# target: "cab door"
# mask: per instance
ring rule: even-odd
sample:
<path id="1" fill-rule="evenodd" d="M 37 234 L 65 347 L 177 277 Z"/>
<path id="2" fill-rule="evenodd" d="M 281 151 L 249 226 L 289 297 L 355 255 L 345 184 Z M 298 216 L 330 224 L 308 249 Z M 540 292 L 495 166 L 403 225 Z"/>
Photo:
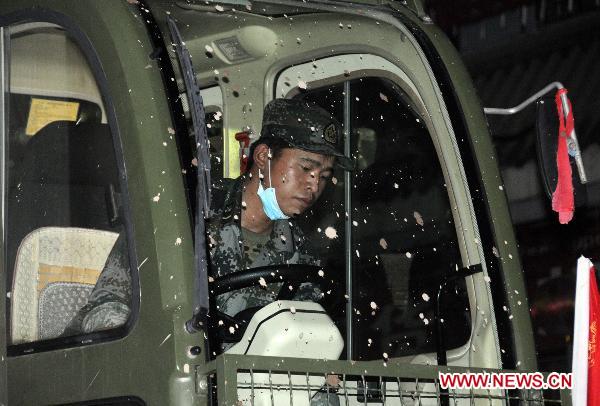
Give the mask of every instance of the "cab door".
<path id="1" fill-rule="evenodd" d="M 0 309 L 7 319 L 2 325 L 2 370 L 0 399 L 11 404 L 43 405 L 76 403 L 114 405 L 164 404 L 193 404 L 195 393 L 189 350 L 199 339 L 187 333 L 182 326 L 192 313 L 191 281 L 193 269 L 192 238 L 173 127 L 158 63 L 149 57 L 153 46 L 137 5 L 120 1 L 103 2 L 89 1 L 35 0 L 19 2 L 0 2 L 0 24 L 8 41 L 4 80 L 6 103 L 2 103 L 3 129 L 2 239 L 1 292 L 6 301 Z"/>
<path id="2" fill-rule="evenodd" d="M 4 116 L 3 218 L 4 230 L 4 281 L 7 312 L 6 329 L 9 389 L 9 402 L 17 404 L 43 403 L 44 385 L 32 385 L 32 391 L 15 390 L 27 381 L 36 382 L 35 373 L 26 373 L 24 369 L 36 369 L 43 364 L 53 365 L 53 373 L 45 377 L 48 383 L 57 380 L 75 383 L 75 375 L 91 376 L 89 383 L 94 387 L 96 372 L 81 369 L 74 373 L 68 349 L 79 348 L 79 353 L 89 353 L 95 343 L 108 342 L 126 335 L 135 316 L 132 292 L 131 254 L 128 239 L 128 212 L 122 204 L 126 195 L 119 173 L 120 154 L 114 148 L 115 131 L 109 124 L 108 102 L 103 97 L 99 81 L 94 75 L 92 66 L 76 36 L 76 31 L 56 22 L 44 21 L 41 16 L 33 23 L 16 22 L 3 27 L 7 44 Z M 111 261 L 115 264 L 115 282 L 106 286 L 111 296 L 104 304 L 96 284 L 107 276 L 100 276 Z M 72 386 L 58 392 L 59 398 L 76 400 Z M 106 310 L 92 310 L 96 316 L 86 310 L 95 302 Z M 118 393 L 101 393 L 93 398 L 111 397 Z M 92 346 L 81 349 L 81 343 L 88 341 Z M 62 354 L 63 362 L 56 361 Z"/>

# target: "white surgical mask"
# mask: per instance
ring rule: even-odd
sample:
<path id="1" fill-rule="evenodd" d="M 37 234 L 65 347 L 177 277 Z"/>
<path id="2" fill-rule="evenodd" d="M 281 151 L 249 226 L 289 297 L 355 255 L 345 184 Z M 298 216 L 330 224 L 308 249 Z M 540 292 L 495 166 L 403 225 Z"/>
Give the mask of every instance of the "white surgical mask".
<path id="1" fill-rule="evenodd" d="M 265 189 L 262 187 L 261 172 L 259 168 L 259 184 L 258 188 L 257 193 L 261 201 L 263 206 L 263 210 L 268 218 L 271 220 L 283 220 L 289 218 L 281 209 L 277 201 L 275 189 L 272 186 L 270 164 L 271 159 L 269 158 L 268 163 L 269 188 Z M 269 151 L 269 157 L 272 155 L 269 149 Z"/>

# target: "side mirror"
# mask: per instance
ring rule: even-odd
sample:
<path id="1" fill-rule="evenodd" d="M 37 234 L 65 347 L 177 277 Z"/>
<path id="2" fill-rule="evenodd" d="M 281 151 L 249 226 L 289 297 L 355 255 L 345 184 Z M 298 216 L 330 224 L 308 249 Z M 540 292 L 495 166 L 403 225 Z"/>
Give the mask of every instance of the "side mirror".
<path id="1" fill-rule="evenodd" d="M 558 174 L 556 157 L 558 144 L 558 131 L 562 128 L 568 136 L 567 143 L 571 166 L 573 161 L 579 176 L 579 182 L 574 182 L 574 189 L 586 190 L 580 186 L 587 183 L 583 162 L 574 127 L 572 108 L 565 87 L 559 82 L 553 82 L 531 96 L 515 107 L 509 108 L 484 108 L 484 112 L 489 115 L 512 115 L 520 112 L 527 106 L 537 101 L 537 117 L 536 121 L 537 139 L 537 152 L 539 164 L 547 195 L 551 198 L 557 184 Z M 539 99 L 552 91 L 556 91 L 560 101 L 560 106 L 557 105 L 554 99 L 548 98 Z"/>
<path id="2" fill-rule="evenodd" d="M 557 165 L 558 131 L 560 127 L 559 114 L 564 113 L 564 110 L 568 111 L 571 107 L 566 95 L 563 104 L 563 112 L 559 112 L 554 98 L 546 97 L 537 100 L 536 129 L 537 141 L 536 145 L 538 161 L 538 164 L 547 196 L 552 200 L 552 195 L 557 185 L 558 174 Z M 587 181 L 580 149 L 577 140 L 574 128 L 571 135 L 567 140 L 568 151 L 570 164 L 573 169 L 573 183 L 576 199 L 576 206 L 584 200 L 586 189 L 584 185 Z"/>

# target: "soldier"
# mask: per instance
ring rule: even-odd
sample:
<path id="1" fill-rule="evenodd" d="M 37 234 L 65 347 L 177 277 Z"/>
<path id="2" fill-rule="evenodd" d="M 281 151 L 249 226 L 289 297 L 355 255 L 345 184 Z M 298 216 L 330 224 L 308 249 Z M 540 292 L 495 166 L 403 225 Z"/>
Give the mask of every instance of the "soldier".
<path id="1" fill-rule="evenodd" d="M 210 258 L 212 275 L 218 277 L 229 273 L 268 265 L 289 264 L 319 264 L 301 230 L 290 218 L 301 214 L 315 203 L 332 175 L 334 163 L 346 169 L 351 169 L 352 161 L 344 156 L 340 124 L 325 110 L 311 103 L 299 100 L 275 99 L 265 107 L 260 138 L 253 143 L 249 156 L 248 173 L 232 181 L 225 180 L 221 191 L 214 190 L 213 210 L 208 228 L 210 243 Z M 264 306 L 274 300 L 281 285 L 265 288 L 251 287 L 219 295 L 216 300 L 218 310 L 232 316 L 247 308 Z M 303 284 L 294 298 L 301 300 L 320 300 L 320 292 L 309 284 Z"/>
<path id="2" fill-rule="evenodd" d="M 86 303 L 71 320 L 61 335 L 69 336 L 98 331 L 117 327 L 126 323 L 130 313 L 130 304 L 132 295 L 131 280 L 125 235 L 124 230 L 119 235 L 109 255 L 102 271 Z"/>
<path id="3" fill-rule="evenodd" d="M 339 122 L 325 110 L 311 103 L 299 100 L 275 99 L 265 106 L 260 138 L 253 143 L 250 153 L 247 173 L 232 181 L 225 180 L 222 189 L 213 189 L 213 211 L 208 225 L 211 271 L 213 276 L 218 277 L 229 273 L 268 265 L 287 264 L 308 264 L 319 265 L 319 259 L 312 254 L 309 243 L 293 220 L 313 205 L 322 193 L 333 172 L 334 163 L 346 170 L 352 170 L 353 162 L 343 154 L 342 130 Z M 275 284 L 264 288 L 256 286 L 225 293 L 216 297 L 217 309 L 231 317 L 246 309 L 264 306 L 274 301 L 283 284 Z M 327 377 L 327 384 L 314 394 L 311 400 L 311 406 L 339 406 L 339 399 L 334 393 L 340 380 L 335 374 Z M 321 299 L 321 292 L 311 284 L 307 283 L 301 285 L 294 299 L 315 301 Z"/>

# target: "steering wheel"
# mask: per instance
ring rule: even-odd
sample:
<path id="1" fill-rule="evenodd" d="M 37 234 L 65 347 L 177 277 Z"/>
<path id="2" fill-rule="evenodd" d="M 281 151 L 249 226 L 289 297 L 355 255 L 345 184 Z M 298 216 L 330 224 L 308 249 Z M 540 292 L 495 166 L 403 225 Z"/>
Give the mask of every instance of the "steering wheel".
<path id="1" fill-rule="evenodd" d="M 229 292 L 263 284 L 284 283 L 275 300 L 292 300 L 301 284 L 308 282 L 315 284 L 323 293 L 332 282 L 325 278 L 325 274 L 322 268 L 314 265 L 304 264 L 284 264 L 280 265 L 269 265 L 238 272 L 233 272 L 215 279 L 209 286 L 211 293 L 215 296 Z M 225 342 L 236 342 L 240 340 L 251 318 L 262 307 L 252 307 L 241 311 L 233 317 L 217 310 L 213 309 L 214 314 L 226 325 L 237 326 L 234 333 L 225 334 L 224 328 L 220 338 Z"/>
<path id="2" fill-rule="evenodd" d="M 276 283 L 286 283 L 294 288 L 290 289 L 283 286 L 277 297 L 277 300 L 291 300 L 294 296 L 299 286 L 303 283 L 310 282 L 315 284 L 323 291 L 326 284 L 325 274 L 321 267 L 307 264 L 285 264 L 281 265 L 271 265 L 259 267 L 244 271 L 237 272 L 233 272 L 215 279 L 212 283 L 210 287 L 213 294 L 217 295 L 261 284 L 261 277 L 265 284 Z"/>

